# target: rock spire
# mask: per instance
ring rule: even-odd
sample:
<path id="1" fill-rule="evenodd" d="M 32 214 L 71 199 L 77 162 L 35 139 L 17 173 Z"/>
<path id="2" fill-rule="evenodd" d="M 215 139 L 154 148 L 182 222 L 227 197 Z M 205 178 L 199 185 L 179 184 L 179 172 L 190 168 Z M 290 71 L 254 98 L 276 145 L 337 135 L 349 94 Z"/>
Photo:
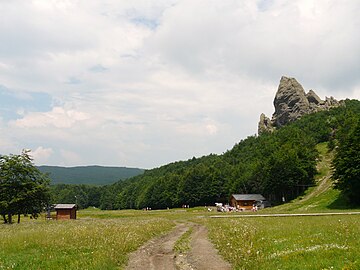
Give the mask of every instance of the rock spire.
<path id="1" fill-rule="evenodd" d="M 297 82 L 295 78 L 290 78 L 283 76 L 280 81 L 280 83 L 273 103 L 275 108 L 275 111 L 272 116 L 271 120 L 263 114 L 261 114 L 258 129 L 258 135 L 266 131 L 270 132 L 277 128 L 285 125 L 302 117 L 303 115 L 329 109 L 341 105 L 341 103 L 332 97 L 321 100 L 316 93 L 311 89 L 307 94 L 302 86 Z"/>

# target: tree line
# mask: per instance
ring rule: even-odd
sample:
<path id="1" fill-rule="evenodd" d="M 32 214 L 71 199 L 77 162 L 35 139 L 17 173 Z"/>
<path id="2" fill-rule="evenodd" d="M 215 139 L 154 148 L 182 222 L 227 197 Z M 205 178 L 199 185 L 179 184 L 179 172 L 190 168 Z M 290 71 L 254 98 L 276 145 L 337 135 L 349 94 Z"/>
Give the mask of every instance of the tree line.
<path id="1" fill-rule="evenodd" d="M 337 132 L 336 137 L 336 142 L 331 145 L 336 148 L 335 155 L 333 162 L 333 177 L 335 188 L 340 189 L 345 198 L 347 199 L 349 204 L 354 205 L 360 205 L 360 109 L 355 106 L 353 111 L 348 110 Z"/>

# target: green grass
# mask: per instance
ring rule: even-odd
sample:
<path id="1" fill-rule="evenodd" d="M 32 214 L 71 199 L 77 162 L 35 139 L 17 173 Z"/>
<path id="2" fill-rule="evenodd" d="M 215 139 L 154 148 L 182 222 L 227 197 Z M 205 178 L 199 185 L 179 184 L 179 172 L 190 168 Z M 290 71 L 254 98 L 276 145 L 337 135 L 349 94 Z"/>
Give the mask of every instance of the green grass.
<path id="1" fill-rule="evenodd" d="M 0 269 L 118 269 L 126 264 L 129 253 L 135 250 L 146 241 L 158 235 L 168 231 L 175 225 L 171 221 L 157 218 L 149 219 L 142 218 L 140 223 L 138 219 L 126 218 L 121 219 L 87 219 L 67 221 L 51 221 L 47 222 L 43 221 L 25 222 L 20 224 L 6 225 L 0 225 Z"/>
<path id="2" fill-rule="evenodd" d="M 210 238 L 219 250 L 221 255 L 233 265 L 234 269 L 316 269 L 360 269 L 360 218 L 356 216 L 329 216 L 325 217 L 293 217 L 271 218 L 256 218 L 248 219 L 244 218 L 228 219 L 211 219 L 208 223 Z"/>
<path id="3" fill-rule="evenodd" d="M 201 207 L 193 207 L 195 208 L 183 209 L 179 208 L 166 210 L 154 210 L 150 211 L 136 210 L 109 210 L 103 211 L 96 208 L 90 208 L 82 210 L 77 213 L 80 218 L 97 218 L 101 219 L 116 218 L 122 218 L 145 219 L 160 218 L 164 218 L 175 221 L 182 220 L 188 221 L 194 219 L 208 215 L 212 213 L 207 211 L 207 208 Z"/>
<path id="4" fill-rule="evenodd" d="M 225 259 L 232 263 L 235 269 L 356 269 L 360 269 L 360 216 L 350 216 L 295 217 L 245 218 L 212 219 L 207 223 L 211 239 Z M 333 189 L 331 177 L 331 161 L 334 153 L 328 151 L 327 145 L 324 143 L 317 146 L 319 152 L 318 173 L 315 180 L 317 185 L 308 189 L 302 196 L 286 204 L 262 210 L 256 213 L 245 213 L 253 215 L 260 214 L 284 213 L 340 212 L 345 211 L 358 211 L 359 209 L 350 208 L 338 190 Z M 231 216 L 235 214 L 224 214 Z"/>
<path id="5" fill-rule="evenodd" d="M 79 219 L 74 221 L 60 221 L 28 220 L 20 224 L 6 225 L 0 225 L 0 269 L 120 269 L 125 266 L 129 254 L 150 239 L 168 231 L 175 226 L 175 222 L 193 222 L 200 223 L 208 227 L 211 241 L 217 246 L 224 258 L 232 263 L 235 269 L 360 269 L 360 263 L 359 257 L 360 251 L 360 216 L 292 217 L 268 218 L 236 218 L 222 219 L 208 218 L 215 213 L 210 213 L 200 207 L 186 211 L 179 209 L 155 211 L 137 211 L 133 210 L 111 211 L 103 211 L 95 209 L 79 210 Z M 179 253 L 186 253 L 190 247 L 191 228 L 175 243 L 174 250 Z"/>
<path id="6" fill-rule="evenodd" d="M 189 251 L 191 247 L 190 246 L 191 236 L 193 229 L 191 226 L 176 242 L 174 246 L 173 250 L 178 253 L 185 253 Z"/>

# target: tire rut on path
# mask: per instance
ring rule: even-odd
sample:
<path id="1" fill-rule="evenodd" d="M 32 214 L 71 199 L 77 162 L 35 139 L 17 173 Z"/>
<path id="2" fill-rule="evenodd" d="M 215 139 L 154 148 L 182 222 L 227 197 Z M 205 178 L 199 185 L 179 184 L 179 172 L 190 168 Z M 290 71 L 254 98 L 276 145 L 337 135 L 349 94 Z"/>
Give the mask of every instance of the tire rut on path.
<path id="1" fill-rule="evenodd" d="M 192 235 L 191 244 L 191 249 L 186 257 L 188 265 L 193 267 L 189 269 L 208 270 L 220 270 L 218 269 L 225 270 L 231 270 L 231 265 L 225 261 L 223 259 L 218 253 L 214 246 L 208 239 L 208 232 L 205 226 L 197 224 L 194 227 L 194 231 Z"/>
<path id="2" fill-rule="evenodd" d="M 127 265 L 126 270 L 163 270 L 175 270 L 176 268 L 174 259 L 175 255 L 173 248 L 175 242 L 183 233 L 187 231 L 188 226 L 184 224 L 178 224 L 174 230 L 167 234 L 157 238 L 151 240 L 139 249 L 130 255 L 128 267 Z"/>

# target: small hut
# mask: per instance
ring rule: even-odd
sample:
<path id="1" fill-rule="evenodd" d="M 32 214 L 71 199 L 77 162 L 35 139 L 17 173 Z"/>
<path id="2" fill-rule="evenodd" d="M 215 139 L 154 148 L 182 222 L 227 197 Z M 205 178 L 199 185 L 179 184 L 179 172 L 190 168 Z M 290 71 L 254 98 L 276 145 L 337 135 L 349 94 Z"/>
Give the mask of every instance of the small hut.
<path id="1" fill-rule="evenodd" d="M 230 205 L 238 209 L 246 210 L 250 210 L 254 207 L 252 206 L 258 202 L 264 201 L 266 199 L 260 194 L 233 194 L 230 199 Z"/>
<path id="2" fill-rule="evenodd" d="M 76 215 L 77 209 L 76 204 L 58 204 L 54 207 L 56 211 L 56 219 L 59 220 L 76 219 Z"/>

